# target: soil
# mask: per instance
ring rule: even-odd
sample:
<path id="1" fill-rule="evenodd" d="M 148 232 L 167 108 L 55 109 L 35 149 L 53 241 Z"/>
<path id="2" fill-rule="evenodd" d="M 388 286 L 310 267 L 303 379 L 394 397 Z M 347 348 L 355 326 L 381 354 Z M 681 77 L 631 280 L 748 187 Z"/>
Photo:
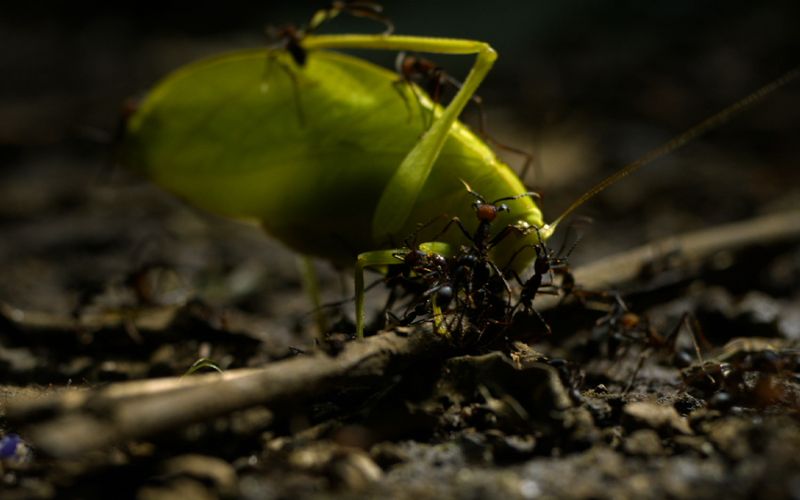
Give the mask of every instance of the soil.
<path id="1" fill-rule="evenodd" d="M 139 22 L 106 13 L 77 21 L 43 23 L 41 32 L 28 33 L 34 18 L 22 11 L 11 33 L 26 46 L 12 62 L 20 71 L 8 88 L 0 135 L 0 474 L 3 498 L 105 497 L 168 498 L 555 498 L 800 498 L 800 241 L 754 242 L 739 252 L 717 252 L 692 270 L 668 254 L 599 299 L 571 300 L 543 315 L 553 333 L 547 335 L 536 317 L 518 321 L 492 344 L 444 345 L 385 373 L 283 404 L 262 404 L 72 454 L 56 454 L 36 429 L 69 411 L 68 404 L 37 414 L 19 412 L 23 402 L 92 394 L 120 382 L 186 375 L 200 359 L 199 373 L 276 366 L 316 355 L 315 318 L 299 281 L 295 256 L 255 228 L 198 213 L 126 171 L 110 168 L 106 148 L 86 139 L 112 127 L 117 104 L 133 85 L 120 83 L 132 69 L 143 82 L 195 55 L 236 46 L 216 31 L 175 35 L 162 25 L 143 35 L 130 33 Z M 797 84 L 781 91 L 749 115 L 651 173 L 635 176 L 585 210 L 599 222 L 587 228 L 570 261 L 574 267 L 656 237 L 800 207 L 797 132 Z M 543 100 L 534 91 L 510 92 L 521 106 L 502 101 L 489 111 L 498 135 L 537 139 L 546 206 L 563 207 L 607 167 L 657 144 L 667 130 L 677 131 L 728 103 L 708 98 L 710 77 L 699 62 L 711 59 L 727 72 L 733 100 L 780 73 L 759 69 L 753 61 L 786 44 L 777 20 L 769 37 L 757 37 L 746 55 L 703 38 L 698 53 L 723 55 L 687 65 L 698 88 L 680 87 L 678 76 L 650 75 L 663 99 L 647 99 L 643 91 L 628 102 L 585 101 L 570 82 L 549 113 L 554 123 L 525 123 L 522 108 L 539 117 Z M 538 58 L 537 90 L 548 91 L 556 81 L 594 68 L 580 54 L 621 51 L 610 37 L 582 50 L 549 38 L 566 55 L 560 67 Z M 351 302 L 325 309 L 334 324 L 324 357 L 334 361 L 350 350 Z M 769 9 L 728 15 L 701 33 L 729 36 L 758 29 L 738 19 L 797 19 Z M 343 300 L 340 274 L 319 263 L 326 302 Z M 410 339 L 435 336 L 425 324 L 378 334 Z M 60 39 L 76 64 L 46 67 Z M 509 89 L 508 73 L 486 89 L 486 100 Z M 372 317 L 381 322 L 381 290 L 370 295 Z M 632 46 L 645 37 L 640 26 L 627 39 Z M 610 292 L 623 296 L 627 311 L 617 308 Z M 709 107 L 708 113 L 693 114 L 696 100 Z M 582 118 L 563 111 L 580 102 Z M 80 446 L 80 433 L 58 437 Z M 596 81 L 601 89 L 613 81 L 603 73 Z M 561 159 L 564 167 L 548 174 L 549 165 Z M 131 54 L 123 65 L 109 54 Z M 786 69 L 777 54 L 768 63 Z M 602 124 L 601 139 L 587 139 Z M 677 330 L 675 347 L 664 341 Z M 689 332 L 698 338 L 701 362 Z M 598 157 L 610 164 L 588 167 Z"/>

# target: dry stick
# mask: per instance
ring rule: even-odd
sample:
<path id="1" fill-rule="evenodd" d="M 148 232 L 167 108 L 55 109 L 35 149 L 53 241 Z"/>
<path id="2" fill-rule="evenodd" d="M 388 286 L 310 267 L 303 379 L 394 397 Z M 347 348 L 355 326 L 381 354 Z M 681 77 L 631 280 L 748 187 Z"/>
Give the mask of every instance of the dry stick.
<path id="1" fill-rule="evenodd" d="M 69 393 L 9 404 L 7 415 L 10 420 L 25 427 L 24 434 L 39 450 L 53 456 L 66 457 L 133 439 L 139 439 L 262 404 L 269 404 L 276 408 L 286 405 L 298 405 L 348 387 L 369 387 L 387 383 L 385 377 L 398 374 L 429 357 L 443 357 L 447 347 L 440 336 L 418 334 L 404 337 L 391 332 L 359 342 L 352 342 L 335 358 L 321 352 L 268 365 L 260 369 L 232 370 L 224 374 L 214 374 L 150 381 L 115 384 L 103 389 Z"/>
<path id="2" fill-rule="evenodd" d="M 307 402 L 343 387 L 364 387 L 379 386 L 387 376 L 401 374 L 415 363 L 447 356 L 448 348 L 441 336 L 417 333 L 406 338 L 393 333 L 385 333 L 363 341 L 351 342 L 336 358 L 320 353 L 271 364 L 259 369 L 232 370 L 226 373 L 115 384 L 99 390 L 70 391 L 26 401 L 9 400 L 7 416 L 10 421 L 24 427 L 24 434 L 38 449 L 55 456 L 70 456 L 134 439 L 140 439 L 258 405 L 269 405 L 274 409 Z M 734 252 L 750 246 L 800 240 L 800 211 L 791 211 L 709 229 L 667 239 L 616 255 L 575 270 L 576 281 L 582 286 L 593 289 L 620 286 L 635 279 L 642 267 L 660 256 L 677 251 L 685 258 L 696 261 L 706 260 L 721 252 Z M 538 307 L 542 309 L 553 307 L 557 301 L 545 297 Z"/>
<path id="3" fill-rule="evenodd" d="M 575 282 L 583 288 L 591 290 L 601 290 L 618 287 L 636 280 L 643 267 L 668 255 L 674 255 L 688 263 L 699 263 L 710 259 L 722 252 L 733 253 L 748 247 L 772 244 L 800 239 L 800 209 L 752 218 L 745 221 L 722 225 L 677 236 L 670 237 L 604 258 L 574 270 Z M 540 296 L 536 303 L 539 310 L 551 309 L 559 303 L 560 298 L 555 296 Z"/>

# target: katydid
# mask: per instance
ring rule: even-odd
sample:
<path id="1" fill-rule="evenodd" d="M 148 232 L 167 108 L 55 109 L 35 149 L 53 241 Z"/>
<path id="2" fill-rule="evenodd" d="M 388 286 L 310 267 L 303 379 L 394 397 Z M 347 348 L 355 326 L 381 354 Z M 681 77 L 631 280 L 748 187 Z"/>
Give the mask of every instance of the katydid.
<path id="1" fill-rule="evenodd" d="M 323 258 L 340 267 L 356 265 L 357 334 L 363 335 L 363 269 L 400 263 L 397 248 L 414 232 L 418 241 L 434 242 L 438 251 L 453 253 L 468 241 L 462 232 L 417 226 L 439 215 L 446 221 L 458 216 L 470 234 L 480 225 L 471 208 L 471 193 L 463 185 L 472 185 L 487 199 L 508 198 L 508 211 L 497 214 L 488 239 L 505 232 L 489 249 L 488 257 L 498 269 L 521 271 L 537 257 L 535 251 L 524 252 L 550 237 L 559 223 L 591 197 L 628 174 L 713 127 L 798 75 L 796 70 L 695 127 L 595 186 L 548 225 L 532 196 L 520 196 L 527 191 L 519 177 L 488 146 L 457 119 L 498 57 L 490 45 L 481 41 L 394 35 L 308 35 L 297 41 L 305 54 L 301 65 L 286 48 L 242 50 L 194 63 L 179 69 L 156 86 L 128 122 L 125 148 L 127 163 L 142 170 L 158 184 L 202 209 L 258 222 L 264 230 L 299 253 Z M 360 49 L 474 55 L 476 61 L 454 98 L 444 107 L 430 100 L 420 89 L 395 85 L 398 75 L 364 60 L 325 49 Z M 410 100 L 419 100 L 418 112 L 435 117 L 429 127 L 408 118 Z M 266 58 L 275 59 L 286 71 L 263 72 Z M 297 112 L 297 99 L 306 111 L 302 118 Z"/>

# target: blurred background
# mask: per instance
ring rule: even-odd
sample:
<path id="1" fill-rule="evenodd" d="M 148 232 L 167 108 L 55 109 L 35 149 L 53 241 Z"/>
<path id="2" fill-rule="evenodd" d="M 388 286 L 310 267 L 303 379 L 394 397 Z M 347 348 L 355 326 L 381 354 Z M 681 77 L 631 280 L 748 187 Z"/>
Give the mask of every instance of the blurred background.
<path id="1" fill-rule="evenodd" d="M 141 95 L 163 75 L 183 64 L 211 54 L 266 44 L 264 26 L 305 22 L 324 2 L 162 2 L 156 7 L 114 1 L 102 6 L 57 2 L 4 4 L 0 27 L 0 299 L 20 307 L 68 312 L 107 295 L 109 287 L 123 287 L 131 271 L 149 263 L 176 271 L 176 282 L 213 304 L 229 305 L 275 318 L 281 331 L 304 330 L 307 310 L 290 255 L 258 231 L 189 210 L 141 180 L 109 165 L 109 148 L 124 98 Z M 534 153 L 538 166 L 526 181 L 542 193 L 545 212 L 551 219 L 599 179 L 800 63 L 800 3 L 794 1 L 656 2 L 577 0 L 559 2 L 449 1 L 430 2 L 384 1 L 385 14 L 394 20 L 397 33 L 478 39 L 492 43 L 501 56 L 482 89 L 491 134 L 500 141 Z M 743 115 L 603 194 L 579 212 L 594 219 L 572 259 L 577 264 L 651 239 L 800 205 L 800 127 L 800 84 L 793 83 Z M 329 32 L 377 32 L 383 28 L 372 21 L 342 17 L 324 28 Z M 463 78 L 471 59 L 436 57 L 451 74 Z M 391 64 L 394 55 L 370 55 L 376 61 Z M 475 111 L 466 111 L 464 120 L 474 123 Z M 301 311 L 289 320 L 285 310 Z"/>

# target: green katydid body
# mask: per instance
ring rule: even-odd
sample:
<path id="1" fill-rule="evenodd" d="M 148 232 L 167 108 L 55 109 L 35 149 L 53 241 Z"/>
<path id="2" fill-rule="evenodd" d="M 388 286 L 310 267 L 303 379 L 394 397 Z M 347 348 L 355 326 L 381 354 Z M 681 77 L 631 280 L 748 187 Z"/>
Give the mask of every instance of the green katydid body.
<path id="1" fill-rule="evenodd" d="M 431 112 L 441 119 L 442 109 L 425 98 L 416 106 L 418 96 L 405 85 L 397 86 L 397 74 L 358 58 L 323 50 L 309 50 L 306 66 L 297 68 L 285 52 L 256 49 L 236 52 L 192 64 L 173 73 L 154 88 L 128 124 L 126 151 L 128 160 L 159 184 L 192 204 L 215 213 L 258 221 L 267 232 L 300 253 L 321 257 L 341 266 L 351 266 L 361 252 L 400 246 L 412 237 L 416 243 L 435 239 L 455 245 L 468 243 L 458 229 L 438 235 L 449 219 L 457 215 L 471 230 L 477 223 L 471 204 L 474 200 L 460 181 L 466 181 L 488 200 L 516 195 L 527 191 L 516 174 L 495 156 L 489 147 L 458 120 L 451 124 L 439 154 L 418 193 L 408 192 L 409 214 L 402 223 L 378 234 L 383 222 L 373 219 L 382 196 L 401 165 L 426 132 L 426 115 Z M 508 202 L 511 211 L 500 216 L 494 225 L 495 231 L 519 220 L 542 228 L 542 214 L 530 196 Z M 523 236 L 512 232 L 493 250 L 495 260 L 501 267 L 520 246 L 538 242 L 535 231 Z M 512 263 L 517 270 L 529 264 L 535 253 L 523 251 Z M 442 218 L 417 234 L 418 226 L 438 217 Z M 390 201 L 388 208 L 405 203 Z"/>
<path id="2" fill-rule="evenodd" d="M 321 257 L 341 266 L 355 265 L 357 334 L 364 333 L 364 269 L 399 263 L 395 246 L 425 243 L 426 251 L 456 253 L 458 245 L 470 243 L 459 230 L 440 231 L 452 217 L 459 217 L 470 231 L 478 224 L 471 205 L 473 197 L 463 186 L 469 184 L 488 201 L 519 195 L 526 191 L 518 176 L 457 119 L 497 57 L 487 43 L 469 40 L 390 35 L 311 35 L 301 39 L 308 56 L 305 66 L 297 68 L 287 51 L 261 49 L 237 52 L 186 66 L 159 83 L 128 123 L 125 150 L 128 162 L 146 172 L 154 181 L 193 204 L 210 211 L 259 222 L 265 230 L 300 253 Z M 599 182 L 547 225 L 532 198 L 523 196 L 508 202 L 510 212 L 502 213 L 492 225 L 493 235 L 513 224 L 520 231 L 511 231 L 491 248 L 490 257 L 499 270 L 525 268 L 535 257 L 534 245 L 551 236 L 558 224 L 589 199 L 627 175 L 729 119 L 800 75 L 796 68 Z M 428 52 L 477 56 L 475 63 L 454 99 L 443 109 L 407 86 L 397 85 L 397 75 L 363 60 L 323 50 L 341 48 Z M 439 217 L 442 224 L 429 223 Z"/>

